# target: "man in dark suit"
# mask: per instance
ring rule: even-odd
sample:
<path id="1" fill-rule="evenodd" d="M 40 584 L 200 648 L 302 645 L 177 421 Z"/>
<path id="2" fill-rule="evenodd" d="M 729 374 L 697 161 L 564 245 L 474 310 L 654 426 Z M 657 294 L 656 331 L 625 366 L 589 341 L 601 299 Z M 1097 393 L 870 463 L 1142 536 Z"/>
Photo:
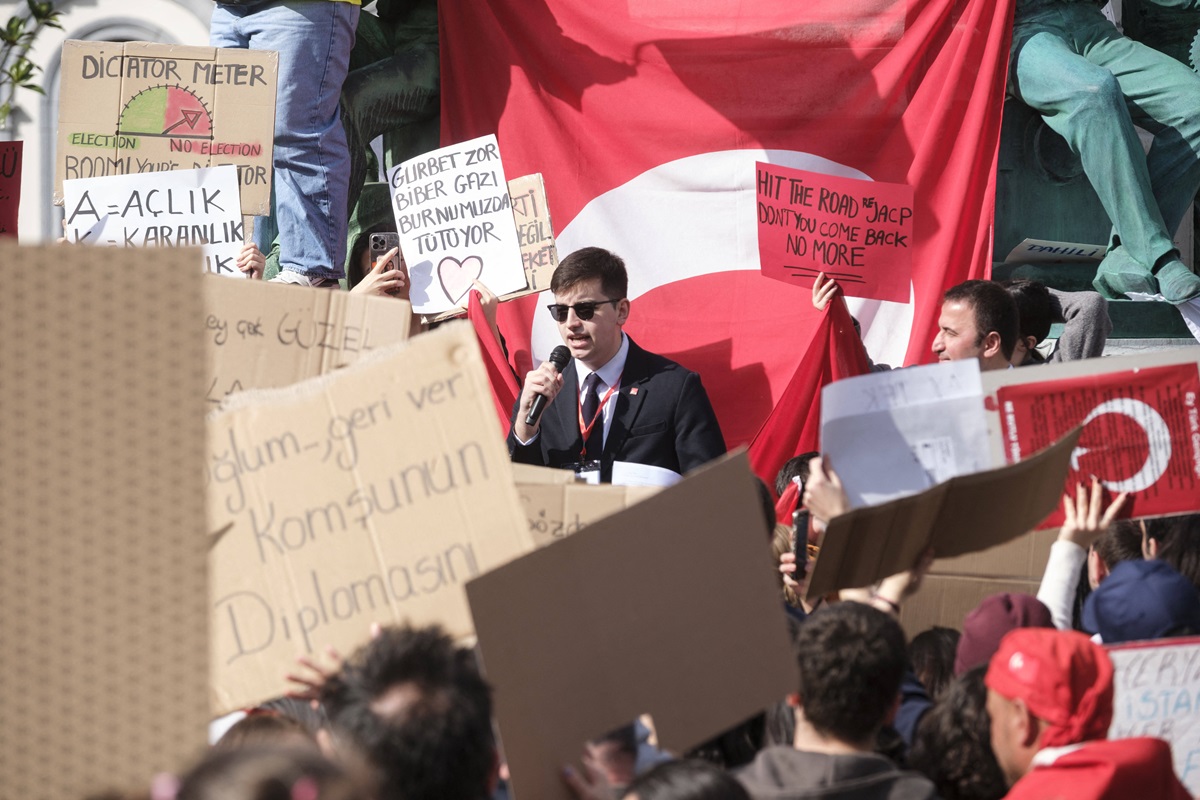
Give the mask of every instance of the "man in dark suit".
<path id="1" fill-rule="evenodd" d="M 573 360 L 560 374 L 549 361 L 528 373 L 515 410 L 507 445 L 514 462 L 570 469 L 593 480 L 612 482 L 614 462 L 661 468 L 681 475 L 725 453 L 725 443 L 699 376 L 664 357 L 640 349 L 622 330 L 630 311 L 624 262 L 610 251 L 592 247 L 575 252 L 559 263 L 550 285 L 556 301 L 550 309 Z M 539 419 L 529 426 L 524 421 L 538 394 L 550 401 Z"/>

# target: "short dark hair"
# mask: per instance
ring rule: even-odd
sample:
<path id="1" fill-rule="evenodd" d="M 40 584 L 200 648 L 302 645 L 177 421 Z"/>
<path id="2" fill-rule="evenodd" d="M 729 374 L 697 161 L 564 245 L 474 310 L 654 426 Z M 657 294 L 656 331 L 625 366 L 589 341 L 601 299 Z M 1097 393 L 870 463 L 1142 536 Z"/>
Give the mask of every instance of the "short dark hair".
<path id="1" fill-rule="evenodd" d="M 628 290 L 628 279 L 624 261 L 614 253 L 599 247 L 586 247 L 572 253 L 561 261 L 552 276 L 550 288 L 553 293 L 557 295 L 580 283 L 596 278 L 600 280 L 601 291 L 609 300 L 626 299 Z"/>
<path id="2" fill-rule="evenodd" d="M 335 737 L 343 737 L 380 772 L 381 797 L 408 800 L 480 800 L 487 797 L 495 756 L 491 722 L 492 707 L 491 690 L 480 674 L 473 650 L 457 647 L 440 627 L 415 628 L 406 626 L 385 628 L 380 636 L 361 648 L 325 686 L 322 696 Z M 416 698 L 386 718 L 373 710 L 376 703 L 401 687 L 414 689 Z"/>
<path id="3" fill-rule="evenodd" d="M 943 302 L 961 302 L 970 306 L 974 313 L 977 331 L 976 346 L 981 345 L 988 332 L 996 332 L 1000 338 L 1002 352 L 1005 358 L 1011 358 L 1017 340 L 1020 326 L 1017 305 L 1007 291 L 995 282 L 982 280 L 968 280 L 953 287 L 944 294 Z"/>
<path id="4" fill-rule="evenodd" d="M 1094 543 L 1094 549 L 1101 560 L 1109 570 L 1122 561 L 1143 559 L 1141 545 L 1141 529 L 1136 521 L 1127 519 L 1114 522 Z"/>
<path id="5" fill-rule="evenodd" d="M 1042 283 L 1028 279 L 1018 278 L 1001 282 L 1001 286 L 1005 289 L 1015 302 L 1018 313 L 1020 338 L 1034 337 L 1036 343 L 1042 342 L 1049 334 L 1054 317 L 1053 302 L 1049 289 Z"/>
<path id="6" fill-rule="evenodd" d="M 727 772 L 705 761 L 685 759 L 663 763 L 641 775 L 626 790 L 625 796 L 635 795 L 639 800 L 750 800 L 750 796 L 744 787 Z"/>
<path id="7" fill-rule="evenodd" d="M 857 602 L 841 602 L 817 611 L 801 625 L 796 641 L 800 674 L 799 693 L 804 716 L 817 732 L 850 743 L 870 741 L 884 723 L 896 700 L 906 667 L 905 637 L 899 625 L 892 617 L 876 609 Z"/>
<path id="8" fill-rule="evenodd" d="M 982 665 L 967 671 L 952 682 L 944 695 L 922 718 L 918 726 L 908 761 L 910 767 L 922 773 L 935 784 L 938 796 L 946 800 L 1000 800 L 1008 791 L 1007 782 L 992 750 L 990 736 L 990 719 L 986 710 L 987 688 L 983 680 L 988 666 Z"/>
<path id="9" fill-rule="evenodd" d="M 777 474 L 775 482 L 776 494 L 781 496 L 795 477 L 800 477 L 801 491 L 808 480 L 810 471 L 809 462 L 821 454 L 816 451 L 811 451 L 793 457 L 786 462 Z"/>
<path id="10" fill-rule="evenodd" d="M 1155 558 L 1169 564 L 1200 590 L 1200 514 L 1193 513 L 1145 521 L 1147 536 L 1159 542 Z"/>

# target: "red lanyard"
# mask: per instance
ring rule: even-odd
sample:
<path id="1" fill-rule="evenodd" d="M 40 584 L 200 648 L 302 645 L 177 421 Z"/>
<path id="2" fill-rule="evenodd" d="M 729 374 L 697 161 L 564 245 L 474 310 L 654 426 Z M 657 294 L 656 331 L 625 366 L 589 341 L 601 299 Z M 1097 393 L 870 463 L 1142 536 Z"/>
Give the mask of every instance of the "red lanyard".
<path id="1" fill-rule="evenodd" d="M 611 385 L 599 402 L 596 412 L 590 422 L 585 425 L 582 410 L 582 397 L 580 397 L 577 407 L 578 420 L 580 432 L 583 440 L 583 447 L 581 453 L 581 458 L 586 457 L 586 446 L 590 432 L 598 420 L 602 419 L 606 404 L 614 392 L 620 386 L 620 374 L 615 383 Z"/>

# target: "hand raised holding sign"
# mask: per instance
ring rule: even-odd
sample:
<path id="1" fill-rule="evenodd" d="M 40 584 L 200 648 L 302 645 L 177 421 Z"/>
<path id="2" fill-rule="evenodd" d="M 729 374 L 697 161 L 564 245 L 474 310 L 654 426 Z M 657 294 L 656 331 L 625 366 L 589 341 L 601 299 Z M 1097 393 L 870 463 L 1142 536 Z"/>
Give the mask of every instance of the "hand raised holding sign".
<path id="1" fill-rule="evenodd" d="M 827 276 L 822 272 L 817 275 L 812 288 L 812 301 L 814 308 L 820 311 L 824 311 L 828 305 L 829 301 L 834 297 L 840 288 L 837 281 Z"/>

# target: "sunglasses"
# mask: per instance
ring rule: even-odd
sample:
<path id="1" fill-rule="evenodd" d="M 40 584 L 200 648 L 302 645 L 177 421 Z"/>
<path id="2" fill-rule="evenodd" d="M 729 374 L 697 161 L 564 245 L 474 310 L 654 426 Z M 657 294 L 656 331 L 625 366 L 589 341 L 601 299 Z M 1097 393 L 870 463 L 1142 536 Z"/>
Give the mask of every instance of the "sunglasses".
<path id="1" fill-rule="evenodd" d="M 613 299 L 595 302 L 581 302 L 573 305 L 551 304 L 546 306 L 555 320 L 560 323 L 567 321 L 570 310 L 574 309 L 577 318 L 583 321 L 590 320 L 594 315 L 597 308 L 610 303 L 615 305 L 619 303 L 622 299 Z"/>

